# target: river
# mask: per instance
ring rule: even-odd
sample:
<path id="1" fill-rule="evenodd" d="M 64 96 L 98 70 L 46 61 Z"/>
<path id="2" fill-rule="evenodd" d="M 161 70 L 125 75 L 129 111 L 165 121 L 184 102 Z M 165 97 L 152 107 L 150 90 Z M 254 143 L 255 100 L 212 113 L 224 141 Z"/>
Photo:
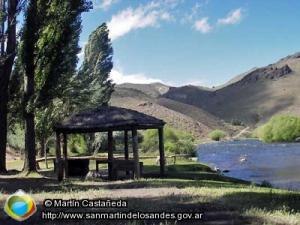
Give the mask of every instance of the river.
<path id="1" fill-rule="evenodd" d="M 258 183 L 266 181 L 272 184 L 272 186 L 291 190 L 300 190 L 300 143 L 265 144 L 257 140 L 244 140 L 240 141 L 232 141 L 208 143 L 199 145 L 197 153 L 198 155 L 198 160 L 209 165 L 212 168 L 216 167 L 223 171 L 228 170 L 230 171 L 225 175 Z"/>

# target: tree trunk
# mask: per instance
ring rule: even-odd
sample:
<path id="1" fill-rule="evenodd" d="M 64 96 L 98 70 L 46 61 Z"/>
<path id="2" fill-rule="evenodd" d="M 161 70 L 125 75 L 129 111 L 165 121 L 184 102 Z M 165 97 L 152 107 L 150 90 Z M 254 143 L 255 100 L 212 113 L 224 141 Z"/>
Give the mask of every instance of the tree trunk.
<path id="1" fill-rule="evenodd" d="M 5 21 L 3 18 L 3 22 L 2 20 L 0 26 L 1 26 L 0 33 L 0 47 L 1 45 L 0 50 L 1 53 L 0 54 L 2 56 L 4 56 L 5 52 L 5 37 L 4 39 L 5 31 Z M 5 5 L 5 0 L 0 0 L 0 10 L 5 13 L 6 12 Z"/>
<path id="2" fill-rule="evenodd" d="M 43 137 L 41 137 L 40 143 L 40 147 L 38 153 L 38 157 L 40 157 L 41 158 L 45 156 L 46 146 L 46 139 Z"/>
<path id="3" fill-rule="evenodd" d="M 34 114 L 32 113 L 25 113 L 25 151 L 24 166 L 23 170 L 29 172 L 36 171 L 36 158 L 35 139 L 34 120 Z"/>
<path id="4" fill-rule="evenodd" d="M 7 38 L 7 45 L 5 55 L 1 43 L 1 50 L 0 75 L 0 172 L 6 172 L 6 154 L 7 132 L 7 121 L 8 93 L 8 89 L 9 81 L 14 61 L 16 53 L 16 16 L 17 10 L 18 0 L 9 0 L 8 5 Z M 4 31 L 3 26 L 1 23 L 1 30 Z M 1 1 L 2 5 L 5 1 Z"/>
<path id="5" fill-rule="evenodd" d="M 3 79 L 2 80 L 3 73 L 1 73 L 0 86 L 0 171 L 1 173 L 6 172 L 6 153 L 7 133 L 7 98 L 8 92 L 7 87 L 8 81 Z"/>
<path id="6" fill-rule="evenodd" d="M 25 134 L 25 159 L 24 164 L 23 171 L 30 172 L 36 171 L 36 159 L 35 136 L 34 109 L 34 107 L 32 103 L 32 99 L 35 91 L 34 88 L 35 83 L 34 79 L 35 71 L 35 61 L 34 63 L 35 55 L 35 49 L 37 29 L 36 19 L 37 9 L 37 4 L 36 0 L 31 0 L 28 5 L 27 14 L 25 25 L 26 27 L 24 33 L 25 59 L 25 77 L 24 104 Z"/>

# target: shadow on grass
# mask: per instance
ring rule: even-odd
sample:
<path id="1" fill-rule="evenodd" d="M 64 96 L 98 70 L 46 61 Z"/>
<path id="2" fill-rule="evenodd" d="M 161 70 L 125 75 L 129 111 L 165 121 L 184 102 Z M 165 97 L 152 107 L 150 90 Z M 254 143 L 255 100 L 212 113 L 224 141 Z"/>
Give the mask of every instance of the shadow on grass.
<path id="1" fill-rule="evenodd" d="M 292 192 L 281 193 L 275 192 L 271 190 L 268 192 L 260 192 L 242 191 L 229 193 L 224 195 L 211 204 L 217 204 L 220 202 L 229 206 L 233 206 L 233 208 L 240 207 L 240 210 L 245 210 L 254 208 L 263 209 L 268 211 L 273 210 L 286 210 L 293 213 L 300 213 L 300 193 Z"/>
<path id="2" fill-rule="evenodd" d="M 14 193 L 17 189 L 21 188 L 26 191 L 39 192 L 45 192 L 66 191 L 72 187 L 72 190 L 87 191 L 91 189 L 126 189 L 152 187 L 175 187 L 179 188 L 194 187 L 237 187 L 237 185 L 248 184 L 250 183 L 244 181 L 219 175 L 206 166 L 201 164 L 190 164 L 184 164 L 168 165 L 166 168 L 167 173 L 165 177 L 169 179 L 150 180 L 150 182 L 146 180 L 136 181 L 127 181 L 122 183 L 106 182 L 101 182 L 101 180 L 96 180 L 92 185 L 84 183 L 84 179 L 76 179 L 68 180 L 63 183 L 58 183 L 56 180 L 55 175 L 51 169 L 43 170 L 39 172 L 43 177 L 36 178 L 32 178 L 17 176 L 14 178 L 7 176 L 0 176 L 0 190 L 6 193 Z M 146 178 L 159 178 L 159 166 L 155 165 L 145 165 L 144 170 L 146 172 L 144 176 Z M 16 174 L 14 170 L 12 174 Z"/>
<path id="3" fill-rule="evenodd" d="M 4 193 L 11 194 L 20 188 L 28 192 L 30 191 L 34 193 L 43 192 L 56 192 L 61 191 L 66 192 L 70 189 L 78 191 L 85 191 L 99 189 L 133 189 L 150 187 L 154 188 L 169 187 L 185 188 L 190 187 L 210 187 L 214 188 L 223 187 L 232 187 L 236 188 L 249 183 L 235 179 L 218 175 L 214 173 L 206 172 L 195 174 L 191 172 L 185 172 L 181 174 L 175 173 L 167 173 L 163 179 L 152 179 L 153 178 L 159 178 L 159 174 L 147 174 L 145 177 L 150 179 L 144 179 L 135 181 L 113 182 L 103 181 L 96 179 L 92 182 L 86 183 L 84 179 L 69 179 L 64 182 L 60 183 L 54 178 L 36 177 L 37 178 L 23 177 L 10 177 L 2 176 L 0 179 L 0 190 Z M 40 174 L 44 175 L 50 175 L 51 171 L 47 171 Z"/>

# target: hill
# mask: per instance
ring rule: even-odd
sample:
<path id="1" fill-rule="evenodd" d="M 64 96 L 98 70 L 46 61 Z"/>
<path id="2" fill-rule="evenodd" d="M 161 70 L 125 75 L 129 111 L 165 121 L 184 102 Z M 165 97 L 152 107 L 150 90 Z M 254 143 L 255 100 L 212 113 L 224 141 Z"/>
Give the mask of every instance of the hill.
<path id="1" fill-rule="evenodd" d="M 134 109 L 157 117 L 163 119 L 172 126 L 192 133 L 198 138 L 205 138 L 211 130 L 218 129 L 222 129 L 233 135 L 242 129 L 242 127 L 234 127 L 230 125 L 233 121 L 237 121 L 248 126 L 254 127 L 258 124 L 266 121 L 272 116 L 276 114 L 291 114 L 300 115 L 300 97 L 299 93 L 300 81 L 300 52 L 284 58 L 273 64 L 259 68 L 254 68 L 246 72 L 235 77 L 225 84 L 221 86 L 213 88 L 205 88 L 191 85 L 179 87 L 171 87 L 160 83 L 146 84 L 126 84 L 118 85 L 112 97 L 111 104 Z"/>
<path id="2" fill-rule="evenodd" d="M 116 87 L 116 89 L 111 99 L 111 105 L 133 109 L 146 114 L 151 115 L 164 120 L 169 125 L 174 128 L 188 132 L 198 139 L 206 139 L 209 132 L 216 129 L 223 129 L 230 134 L 236 133 L 239 130 L 225 123 L 218 118 L 197 107 L 183 103 L 175 101 L 171 99 L 161 97 L 163 93 L 171 88 L 162 84 L 152 84 L 148 85 L 132 84 L 123 84 Z"/>
<path id="3" fill-rule="evenodd" d="M 299 89 L 300 83 L 300 53 L 298 53 L 284 58 L 273 64 L 261 68 L 257 68 L 235 78 L 226 85 L 216 89 L 204 90 L 194 86 L 174 87 L 170 88 L 168 92 L 163 95 L 163 97 L 194 106 L 202 109 L 229 122 L 232 120 L 239 120 L 248 125 L 254 126 L 258 123 L 264 122 L 274 114 L 285 113 L 300 115 L 299 107 L 300 103 Z"/>
<path id="4" fill-rule="evenodd" d="M 126 84 L 121 84 L 117 86 L 120 89 L 133 90 L 137 90 L 143 93 L 152 98 L 156 98 L 168 92 L 170 87 L 166 85 L 160 83 L 142 84 L 138 84 L 124 83 Z"/>

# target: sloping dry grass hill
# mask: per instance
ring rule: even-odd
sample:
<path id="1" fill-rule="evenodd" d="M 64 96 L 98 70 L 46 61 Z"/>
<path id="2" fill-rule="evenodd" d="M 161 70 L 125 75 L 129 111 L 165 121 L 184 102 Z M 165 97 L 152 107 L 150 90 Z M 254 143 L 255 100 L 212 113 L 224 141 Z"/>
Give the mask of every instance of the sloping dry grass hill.
<path id="1" fill-rule="evenodd" d="M 206 90 L 193 86 L 188 86 L 176 88 L 171 88 L 163 97 L 198 107 L 226 121 L 230 121 L 234 119 L 242 121 L 249 125 L 256 125 L 265 121 L 275 114 L 284 113 L 300 115 L 300 97 L 299 93 L 300 81 L 300 52 L 282 59 L 275 63 L 262 68 L 254 69 L 224 86 L 217 88 Z"/>
<path id="2" fill-rule="evenodd" d="M 238 129 L 231 126 L 214 116 L 197 107 L 172 100 L 170 99 L 160 97 L 170 87 L 160 84 L 140 85 L 124 84 L 117 87 L 112 97 L 111 102 L 112 105 L 132 109 L 163 119 L 171 127 L 191 133 L 196 139 L 206 139 L 209 132 L 216 129 L 223 129 L 231 134 L 235 133 Z"/>
<path id="3" fill-rule="evenodd" d="M 120 106 L 134 109 L 157 117 L 163 119 L 173 127 L 191 132 L 198 138 L 204 139 L 211 130 L 218 129 L 222 129 L 233 135 L 242 128 L 229 125 L 233 121 L 241 121 L 243 124 L 254 127 L 259 124 L 264 122 L 272 116 L 276 114 L 291 114 L 300 115 L 300 52 L 296 54 L 286 57 L 273 64 L 260 68 L 254 68 L 234 78 L 224 85 L 213 88 L 206 88 L 194 86 L 172 87 L 159 83 L 147 84 L 124 84 L 117 86 L 111 101 L 112 105 Z"/>

